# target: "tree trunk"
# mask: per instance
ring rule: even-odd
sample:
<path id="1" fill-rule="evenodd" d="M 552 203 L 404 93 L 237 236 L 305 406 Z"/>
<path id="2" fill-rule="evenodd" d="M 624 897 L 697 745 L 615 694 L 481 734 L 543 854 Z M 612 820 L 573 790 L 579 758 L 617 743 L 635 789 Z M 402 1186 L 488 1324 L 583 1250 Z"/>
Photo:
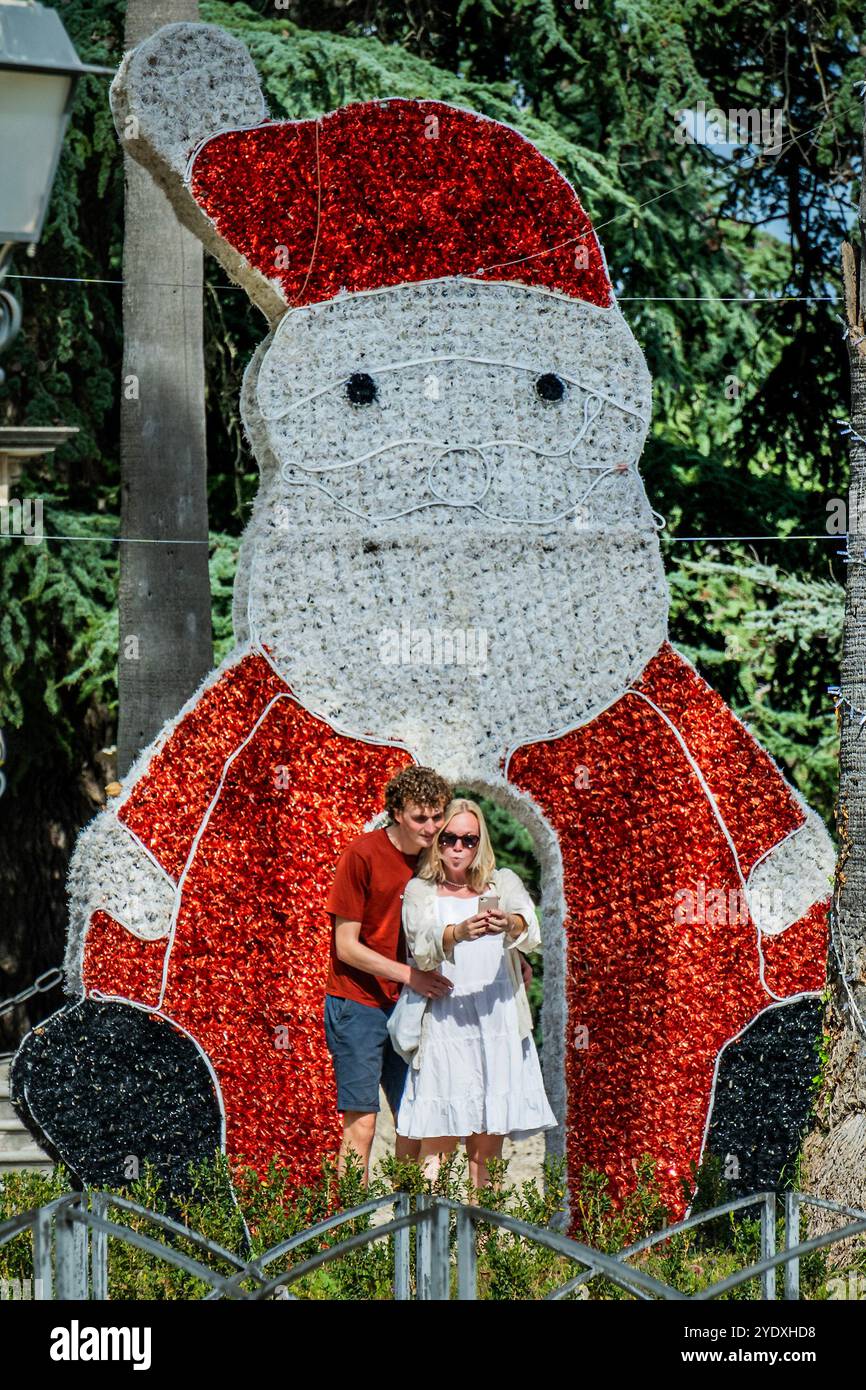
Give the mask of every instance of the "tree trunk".
<path id="1" fill-rule="evenodd" d="M 837 707 L 840 730 L 840 783 L 836 814 L 840 846 L 833 900 L 829 969 L 831 996 L 825 1028 L 829 1036 L 827 1070 L 818 1102 L 816 1126 L 804 1146 L 804 1171 L 801 1184 L 806 1191 L 866 1209 L 866 328 L 866 256 L 866 180 L 860 180 L 860 251 L 843 244 L 842 263 L 851 381 L 851 403 L 849 444 L 848 555 L 841 675 Z M 809 1232 L 815 1234 L 843 1225 L 845 1219 L 815 1211 L 809 1218 Z M 851 1257 L 850 1241 L 828 1252 L 837 1264 Z M 864 120 L 864 150 L 866 154 L 866 124 Z"/>
<path id="2" fill-rule="evenodd" d="M 125 157 L 125 192 L 123 393 L 121 403 L 121 535 L 119 598 L 120 619 L 118 774 L 122 779 L 139 752 L 181 707 L 213 665 L 208 552 L 203 343 L 202 252 L 199 241 L 179 223 L 164 194 L 140 165 Z M 165 23 L 198 19 L 197 0 L 127 0 L 125 46 L 131 48 Z M 136 538 L 156 539 L 160 544 L 136 542 Z"/>

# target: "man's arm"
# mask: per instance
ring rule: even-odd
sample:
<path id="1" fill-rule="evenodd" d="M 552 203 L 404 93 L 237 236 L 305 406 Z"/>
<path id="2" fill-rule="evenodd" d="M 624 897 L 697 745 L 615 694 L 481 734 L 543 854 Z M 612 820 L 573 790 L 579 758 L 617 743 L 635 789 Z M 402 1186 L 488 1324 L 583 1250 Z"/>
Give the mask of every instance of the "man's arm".
<path id="1" fill-rule="evenodd" d="M 406 964 L 391 959 L 360 942 L 361 922 L 335 916 L 335 950 L 339 960 L 348 965 L 384 979 L 403 984 L 407 983 L 415 990 L 426 997 L 437 997 L 450 992 L 453 984 L 437 971 L 420 971 Z"/>

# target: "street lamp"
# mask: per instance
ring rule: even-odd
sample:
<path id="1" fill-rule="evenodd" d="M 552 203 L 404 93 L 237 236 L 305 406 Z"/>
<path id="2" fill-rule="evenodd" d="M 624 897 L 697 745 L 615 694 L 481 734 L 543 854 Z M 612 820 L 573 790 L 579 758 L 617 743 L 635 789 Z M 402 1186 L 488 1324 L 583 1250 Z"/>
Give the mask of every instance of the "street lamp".
<path id="1" fill-rule="evenodd" d="M 3 280 L 5 264 L 16 242 L 35 246 L 40 237 L 78 79 L 85 73 L 112 74 L 113 69 L 81 63 L 57 13 L 32 0 L 0 0 L 0 286 Z M 11 293 L 0 287 L 0 351 L 12 341 L 21 326 L 20 308 Z"/>
<path id="2" fill-rule="evenodd" d="M 39 241 L 77 81 L 84 73 L 112 74 L 113 69 L 81 63 L 57 13 L 31 0 L 0 0 L 0 243 L 21 242 L 33 244 Z"/>

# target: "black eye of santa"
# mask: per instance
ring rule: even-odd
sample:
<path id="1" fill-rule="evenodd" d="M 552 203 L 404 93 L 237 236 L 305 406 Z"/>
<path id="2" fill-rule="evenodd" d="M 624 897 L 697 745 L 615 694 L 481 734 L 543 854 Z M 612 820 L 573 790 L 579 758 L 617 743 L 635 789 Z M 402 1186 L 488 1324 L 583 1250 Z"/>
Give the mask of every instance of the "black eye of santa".
<path id="1" fill-rule="evenodd" d="M 562 399 L 565 393 L 565 383 L 556 375 L 552 373 L 545 373 L 537 378 L 535 385 L 536 392 L 541 399 L 547 401 L 558 401 Z"/>
<path id="2" fill-rule="evenodd" d="M 349 400 L 355 404 L 365 405 L 370 404 L 377 398 L 377 384 L 369 374 L 357 372 L 351 375 L 346 384 L 346 392 Z"/>

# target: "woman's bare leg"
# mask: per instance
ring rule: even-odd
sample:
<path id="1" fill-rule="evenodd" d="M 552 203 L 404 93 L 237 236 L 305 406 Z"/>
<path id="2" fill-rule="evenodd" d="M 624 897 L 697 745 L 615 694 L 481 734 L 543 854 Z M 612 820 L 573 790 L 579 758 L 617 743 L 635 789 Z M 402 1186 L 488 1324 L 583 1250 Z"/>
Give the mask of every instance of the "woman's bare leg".
<path id="1" fill-rule="evenodd" d="M 469 1165 L 469 1180 L 472 1187 L 478 1189 L 489 1184 L 490 1178 L 487 1163 L 488 1158 L 501 1158 L 504 1136 L 495 1134 L 474 1134 L 467 1137 L 466 1146 Z"/>
<path id="2" fill-rule="evenodd" d="M 439 1137 L 426 1137 L 421 1140 L 418 1159 L 426 1177 L 432 1181 L 438 1174 L 442 1158 L 456 1150 L 457 1138 L 452 1136 L 441 1136 Z"/>

